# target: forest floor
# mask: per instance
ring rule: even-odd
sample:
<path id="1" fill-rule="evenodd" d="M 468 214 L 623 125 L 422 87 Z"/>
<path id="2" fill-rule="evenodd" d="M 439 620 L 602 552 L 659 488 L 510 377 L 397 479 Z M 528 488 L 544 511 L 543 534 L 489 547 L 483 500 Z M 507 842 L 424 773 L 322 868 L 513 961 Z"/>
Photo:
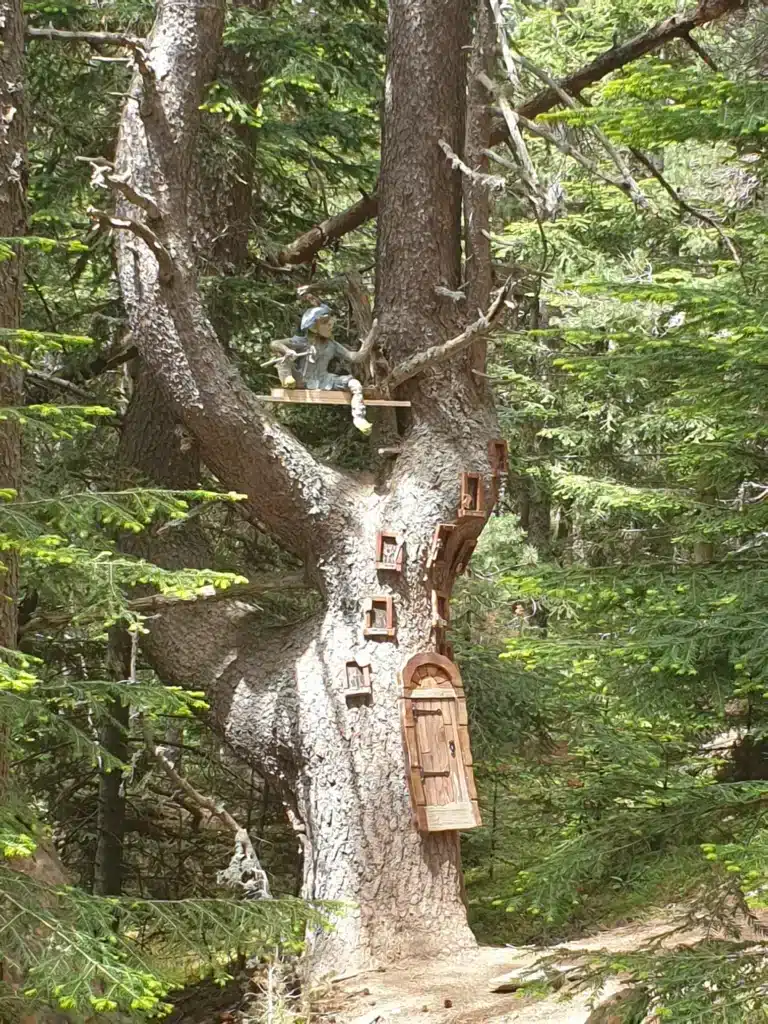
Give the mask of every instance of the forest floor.
<path id="1" fill-rule="evenodd" d="M 625 987 L 620 979 L 613 980 L 600 992 L 580 992 L 566 985 L 562 990 L 542 997 L 527 993 L 492 991 L 504 975 L 513 974 L 509 987 L 514 987 L 542 956 L 557 950 L 573 951 L 573 962 L 579 961 L 579 954 L 603 950 L 618 952 L 636 949 L 669 930 L 669 922 L 657 920 L 606 930 L 592 937 L 564 943 L 554 947 L 480 947 L 457 957 L 440 960 L 405 962 L 389 969 L 361 973 L 333 984 L 333 991 L 319 1001 L 317 1019 L 325 1024 L 585 1024 L 594 1007 Z M 704 938 L 703 933 L 685 932 L 661 943 L 673 945 L 691 944 Z"/>

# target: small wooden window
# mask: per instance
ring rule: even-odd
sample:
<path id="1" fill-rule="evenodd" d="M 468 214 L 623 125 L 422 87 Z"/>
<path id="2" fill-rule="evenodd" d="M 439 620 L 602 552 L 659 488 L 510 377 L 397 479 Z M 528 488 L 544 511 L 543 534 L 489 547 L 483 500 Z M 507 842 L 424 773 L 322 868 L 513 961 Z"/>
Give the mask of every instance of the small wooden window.
<path id="1" fill-rule="evenodd" d="M 431 543 L 426 565 L 428 570 L 444 560 L 446 545 L 451 534 L 454 529 L 454 524 L 447 524 L 443 523 L 438 525 L 435 529 Z"/>
<path id="2" fill-rule="evenodd" d="M 348 701 L 352 698 L 371 698 L 372 692 L 371 665 L 360 666 L 357 661 L 353 660 L 346 663 L 346 686 L 345 697 Z"/>
<path id="3" fill-rule="evenodd" d="M 484 486 L 482 474 L 477 473 L 463 473 L 461 480 L 461 496 L 459 512 L 459 517 L 472 516 L 485 517 L 484 496 Z"/>
<path id="4" fill-rule="evenodd" d="M 450 610 L 449 599 L 447 595 L 436 590 L 432 590 L 432 603 L 433 625 L 436 628 L 444 628 L 448 623 L 450 615 Z"/>
<path id="5" fill-rule="evenodd" d="M 381 570 L 387 570 L 402 573 L 404 557 L 404 540 L 402 536 L 393 532 L 381 531 L 377 533 L 376 548 L 376 569 Z"/>
<path id="6" fill-rule="evenodd" d="M 493 476 L 506 476 L 509 470 L 508 451 L 508 445 L 506 440 L 502 439 L 494 439 L 489 442 L 489 459 Z"/>
<path id="7" fill-rule="evenodd" d="M 368 638 L 394 638 L 395 632 L 393 597 L 389 596 L 381 596 L 367 599 L 364 606 L 364 622 L 363 635 Z"/>

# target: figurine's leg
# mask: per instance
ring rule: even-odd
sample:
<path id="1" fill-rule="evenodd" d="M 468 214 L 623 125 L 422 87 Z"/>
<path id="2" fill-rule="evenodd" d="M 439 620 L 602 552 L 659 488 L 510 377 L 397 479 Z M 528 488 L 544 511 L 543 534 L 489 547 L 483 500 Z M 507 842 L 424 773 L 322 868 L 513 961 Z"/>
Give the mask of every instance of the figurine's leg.
<path id="1" fill-rule="evenodd" d="M 351 394 L 351 405 L 353 425 L 364 434 L 371 433 L 373 426 L 366 418 L 366 409 L 364 401 L 362 384 L 350 375 L 329 375 L 331 383 L 331 390 L 348 390 Z"/>
<path id="2" fill-rule="evenodd" d="M 285 357 L 276 364 L 277 373 L 282 387 L 288 389 L 292 389 L 296 387 L 296 381 L 294 373 L 294 363 L 293 359 L 289 357 Z"/>
<path id="3" fill-rule="evenodd" d="M 364 401 L 362 384 L 356 378 L 350 378 L 348 382 L 348 387 L 352 397 L 351 404 L 352 418 L 354 426 L 364 434 L 369 434 L 372 430 L 372 424 L 366 419 L 366 409 Z"/>

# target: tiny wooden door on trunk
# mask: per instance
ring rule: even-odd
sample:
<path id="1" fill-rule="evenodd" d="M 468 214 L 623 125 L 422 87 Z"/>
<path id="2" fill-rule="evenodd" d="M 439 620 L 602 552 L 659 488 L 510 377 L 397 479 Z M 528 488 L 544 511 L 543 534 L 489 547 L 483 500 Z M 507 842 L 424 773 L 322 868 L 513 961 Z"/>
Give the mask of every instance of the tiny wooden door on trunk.
<path id="1" fill-rule="evenodd" d="M 481 824 L 474 779 L 463 685 L 457 668 L 449 659 L 439 654 L 430 652 L 413 656 L 403 669 L 403 728 L 410 791 L 418 828 L 423 831 L 465 830 Z"/>

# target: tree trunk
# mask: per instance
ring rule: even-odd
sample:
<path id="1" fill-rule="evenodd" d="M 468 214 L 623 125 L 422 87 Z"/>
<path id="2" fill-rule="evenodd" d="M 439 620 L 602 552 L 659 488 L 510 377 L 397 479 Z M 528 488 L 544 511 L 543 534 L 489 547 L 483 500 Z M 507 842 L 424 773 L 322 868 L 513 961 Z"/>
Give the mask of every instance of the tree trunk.
<path id="1" fill-rule="evenodd" d="M 25 233 L 26 157 L 23 112 L 23 53 L 24 29 L 21 0 L 0 0 L 0 238 L 21 238 Z M 0 257 L 0 331 L 12 331 L 20 327 L 22 291 L 22 247 L 15 244 L 11 258 Z M 0 648 L 14 649 L 17 642 L 17 614 L 18 558 L 12 550 L 0 554 Z M 21 485 L 21 437 L 19 425 L 12 419 L 0 421 L 0 488 L 18 492 Z M 21 370 L 6 362 L 0 362 L 0 407 L 19 407 L 22 401 L 23 381 Z M 8 773 L 8 723 L 0 719 L 0 795 L 6 785 Z M 12 349 L 13 345 L 7 335 L 0 340 Z"/>
<path id="2" fill-rule="evenodd" d="M 307 573 L 323 593 L 325 610 L 313 619 L 267 634 L 260 631 L 258 612 L 241 602 L 177 606 L 155 621 L 146 647 L 162 679 L 208 690 L 220 729 L 242 757 L 259 766 L 281 794 L 304 848 L 304 895 L 349 904 L 333 932 L 310 936 L 316 973 L 417 954 L 421 958 L 470 946 L 474 941 L 465 920 L 458 833 L 419 833 L 414 824 L 407 787 L 400 717 L 400 669 L 413 654 L 437 649 L 427 554 L 437 524 L 457 522 L 468 540 L 480 533 L 484 519 L 459 516 L 461 472 L 489 473 L 488 441 L 499 431 L 484 379 L 474 379 L 469 352 L 414 378 L 403 388 L 412 402 L 411 419 L 390 479 L 378 487 L 319 463 L 252 397 L 227 360 L 199 298 L 187 192 L 202 90 L 215 64 L 224 5 L 160 0 L 143 70 L 137 75 L 123 117 L 116 161 L 119 174 L 151 201 L 120 202 L 117 247 L 121 288 L 137 345 L 171 412 L 196 439 L 200 457 L 225 487 L 247 494 L 243 514 L 305 560 Z M 442 140 L 461 153 L 464 133 L 464 52 L 469 32 L 468 0 L 394 0 L 390 7 L 390 48 L 386 128 L 382 163 L 378 298 L 382 343 L 393 365 L 462 328 L 454 304 L 434 291 L 437 285 L 455 289 L 460 283 L 461 182 L 437 143 Z M 397 636 L 377 641 L 363 636 L 363 601 L 379 594 L 393 598 Z M 376 534 L 385 528 L 406 537 L 403 573 L 376 572 Z M 373 695 L 368 703 L 346 702 L 346 663 L 354 658 L 371 664 Z M 452 578 L 438 581 L 449 596 Z"/>
<path id="3" fill-rule="evenodd" d="M 100 769 L 97 814 L 97 843 L 94 868 L 94 893 L 103 896 L 121 896 L 123 879 L 123 845 L 125 832 L 126 808 L 123 771 L 119 768 L 105 766 Z M 113 700 L 105 707 L 109 718 L 100 728 L 99 739 L 103 749 L 123 763 L 127 762 L 129 754 L 127 733 L 129 721 L 129 706 L 121 700 Z M 124 628 L 114 626 L 110 632 L 108 658 L 110 675 L 118 681 L 128 680 L 131 672 L 131 638 Z"/>

